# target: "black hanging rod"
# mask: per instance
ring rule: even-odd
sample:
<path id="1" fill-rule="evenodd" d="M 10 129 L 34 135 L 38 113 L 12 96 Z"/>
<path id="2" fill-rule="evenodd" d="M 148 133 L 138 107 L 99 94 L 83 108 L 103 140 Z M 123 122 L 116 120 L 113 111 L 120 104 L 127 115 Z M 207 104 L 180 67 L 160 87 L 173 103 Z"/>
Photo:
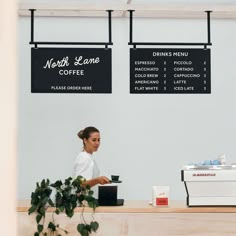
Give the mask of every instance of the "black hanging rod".
<path id="1" fill-rule="evenodd" d="M 43 41 L 34 41 L 34 12 L 37 10 L 35 9 L 29 9 L 29 10 L 31 13 L 31 41 L 28 43 L 35 46 L 36 49 L 38 45 L 104 45 L 107 49 L 108 47 L 108 45 L 113 45 L 112 40 L 112 35 L 111 16 L 111 12 L 114 10 L 107 10 L 108 14 L 108 38 L 109 38 L 108 42 L 57 42 L 49 41 L 51 42 Z"/>
<path id="2" fill-rule="evenodd" d="M 101 42 L 46 42 L 38 41 L 40 42 L 34 41 L 33 42 L 29 42 L 29 44 L 44 45 L 54 45 L 52 44 L 59 45 L 113 45 L 113 43 Z"/>
<path id="3" fill-rule="evenodd" d="M 178 46 L 204 46 L 205 50 L 207 47 L 207 46 L 211 46 L 212 44 L 210 41 L 210 13 L 213 11 L 205 11 L 207 14 L 207 42 L 205 43 L 199 42 L 201 43 L 195 43 L 177 42 L 133 42 L 133 12 L 136 10 L 128 10 L 130 14 L 130 39 L 128 45 L 133 45 L 133 46 L 135 49 L 137 45 L 157 45 Z"/>
<path id="4" fill-rule="evenodd" d="M 212 43 L 189 43 L 173 42 L 170 43 L 166 42 L 134 42 L 130 43 L 129 41 L 128 45 L 187 45 L 191 46 L 192 45 L 199 46 L 212 45 Z"/>

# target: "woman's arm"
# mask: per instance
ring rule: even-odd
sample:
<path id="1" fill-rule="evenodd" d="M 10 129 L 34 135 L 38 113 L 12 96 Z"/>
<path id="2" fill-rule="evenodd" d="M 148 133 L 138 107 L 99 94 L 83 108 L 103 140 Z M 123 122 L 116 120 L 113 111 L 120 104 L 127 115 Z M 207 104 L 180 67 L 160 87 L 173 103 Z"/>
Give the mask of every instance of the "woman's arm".
<path id="1" fill-rule="evenodd" d="M 94 185 L 100 184 L 102 185 L 110 183 L 110 180 L 105 176 L 99 176 L 99 177 L 88 180 L 87 180 L 81 185 L 85 186 L 88 185 L 91 187 L 96 186 Z"/>

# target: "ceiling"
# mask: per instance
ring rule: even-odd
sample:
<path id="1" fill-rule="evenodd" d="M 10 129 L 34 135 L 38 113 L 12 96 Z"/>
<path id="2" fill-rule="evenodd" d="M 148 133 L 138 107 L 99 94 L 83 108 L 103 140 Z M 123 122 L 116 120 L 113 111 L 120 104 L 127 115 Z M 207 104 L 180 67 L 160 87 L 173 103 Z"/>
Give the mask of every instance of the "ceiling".
<path id="1" fill-rule="evenodd" d="M 236 0 L 145 0 L 75 0 L 23 0 L 18 0 L 18 11 L 20 16 L 29 16 L 30 14 L 29 9 L 38 9 L 35 13 L 36 16 L 68 16 L 91 17 L 107 17 L 107 14 L 106 10 L 113 10 L 112 17 L 128 17 L 129 13 L 128 10 L 135 10 L 133 16 L 136 17 L 170 18 L 206 18 L 205 10 L 212 10 L 211 17 L 214 18 L 236 19 Z"/>

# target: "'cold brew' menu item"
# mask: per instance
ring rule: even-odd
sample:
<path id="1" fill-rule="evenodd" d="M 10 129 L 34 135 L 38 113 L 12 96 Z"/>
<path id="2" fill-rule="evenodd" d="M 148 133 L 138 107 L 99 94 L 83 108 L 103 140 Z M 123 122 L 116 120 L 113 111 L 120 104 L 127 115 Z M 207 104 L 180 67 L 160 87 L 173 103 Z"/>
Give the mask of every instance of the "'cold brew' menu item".
<path id="1" fill-rule="evenodd" d="M 111 49 L 97 48 L 31 48 L 31 92 L 34 93 L 111 93 L 112 87 L 111 89 L 112 84 L 111 77 L 112 79 L 111 68 Z"/>
<path id="2" fill-rule="evenodd" d="M 140 49 L 130 48 L 130 93 L 144 94 L 172 93 L 186 93 L 198 94 L 207 93 L 211 93 L 210 66 L 210 49 L 183 49 L 175 48 L 177 49 L 169 48 L 162 49 L 144 48 L 138 48 Z"/>

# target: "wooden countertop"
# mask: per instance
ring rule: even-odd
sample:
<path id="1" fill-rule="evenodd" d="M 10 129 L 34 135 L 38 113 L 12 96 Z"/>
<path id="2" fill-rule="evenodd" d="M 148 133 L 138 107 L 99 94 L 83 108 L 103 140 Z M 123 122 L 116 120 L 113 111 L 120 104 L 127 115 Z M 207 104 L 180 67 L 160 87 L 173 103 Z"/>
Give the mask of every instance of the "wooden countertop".
<path id="1" fill-rule="evenodd" d="M 122 206 L 101 206 L 96 208 L 96 213 L 236 213 L 236 206 L 234 207 L 198 207 L 189 207 L 187 206 L 185 201 L 170 201 L 169 206 L 161 207 L 162 206 L 157 207 L 154 207 L 147 202 L 149 201 L 139 200 L 141 201 L 133 200 L 125 200 L 124 205 Z M 19 212 L 27 212 L 30 206 L 30 200 L 18 200 L 17 203 L 16 211 Z M 92 212 L 92 209 L 86 207 L 85 212 Z M 75 209 L 75 212 L 80 212 L 81 208 L 79 207 Z M 50 207 L 50 208 L 46 211 L 51 212 L 55 209 Z"/>

